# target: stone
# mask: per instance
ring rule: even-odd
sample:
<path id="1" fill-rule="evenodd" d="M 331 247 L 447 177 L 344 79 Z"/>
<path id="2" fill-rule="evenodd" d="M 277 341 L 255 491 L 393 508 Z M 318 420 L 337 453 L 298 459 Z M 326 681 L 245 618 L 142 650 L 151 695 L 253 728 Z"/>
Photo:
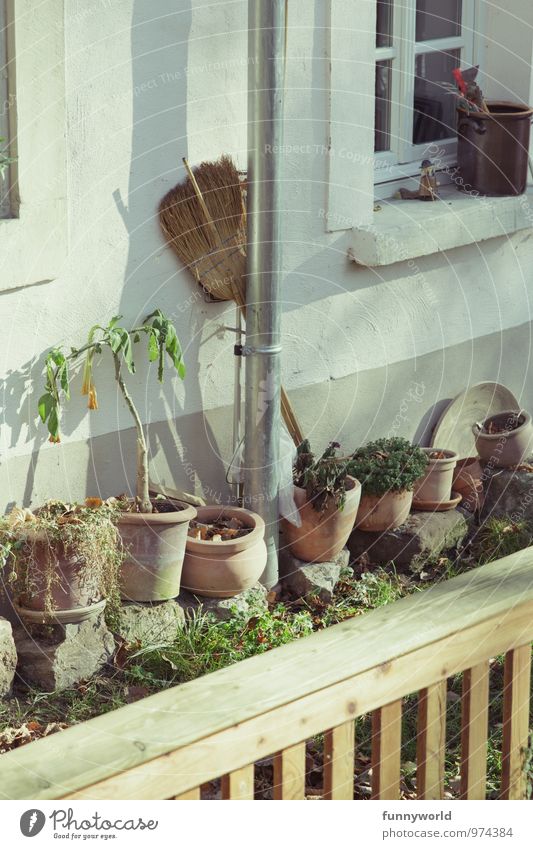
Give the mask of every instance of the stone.
<path id="1" fill-rule="evenodd" d="M 17 654 L 11 626 L 10 622 L 0 616 L 0 698 L 10 695 L 11 688 L 14 679 L 17 660 Z"/>
<path id="2" fill-rule="evenodd" d="M 471 515 L 459 509 L 440 512 L 426 512 L 418 511 L 411 513 L 407 521 L 396 530 L 381 532 L 365 532 L 355 529 L 352 533 L 348 542 L 349 551 L 355 560 L 366 553 L 371 563 L 382 565 L 393 562 L 397 568 L 410 568 L 417 572 L 426 560 L 436 557 L 461 544 L 466 538 L 473 519 Z"/>
<path id="3" fill-rule="evenodd" d="M 18 655 L 17 676 L 21 683 L 28 685 L 35 685 L 48 691 L 57 691 L 71 687 L 95 674 L 106 664 L 113 654 L 115 647 L 115 641 L 104 620 L 104 614 L 100 615 L 77 624 L 68 624 L 64 625 L 16 627 L 14 631 L 15 642 Z"/>
<path id="4" fill-rule="evenodd" d="M 350 557 L 348 549 L 344 548 L 334 560 L 320 563 L 308 563 L 300 560 L 292 555 L 287 547 L 280 551 L 280 574 L 284 588 L 297 598 L 304 598 L 311 595 L 317 596 L 325 603 L 331 603 L 335 587 L 340 578 L 343 571 L 347 570 Z"/>
<path id="5" fill-rule="evenodd" d="M 197 596 L 185 590 L 180 593 L 179 601 L 185 612 L 185 616 L 189 618 L 196 613 L 200 611 L 213 614 L 218 621 L 226 621 L 232 618 L 236 613 L 249 619 L 253 616 L 261 614 L 268 609 L 266 588 L 259 584 L 231 598 L 212 598 Z"/>
<path id="6" fill-rule="evenodd" d="M 483 483 L 485 494 L 481 512 L 481 518 L 483 522 L 490 517 L 498 518 L 506 516 L 514 522 L 523 521 L 533 524 L 533 465 L 531 471 L 527 471 L 530 461 L 522 467 L 506 469 L 490 469 L 488 465 L 484 465 L 483 478 Z"/>
<path id="7" fill-rule="evenodd" d="M 185 615 L 183 607 L 177 600 L 172 599 L 167 601 L 140 603 L 123 603 L 115 633 L 128 643 L 133 644 L 138 642 L 144 645 L 165 644 L 174 642 L 178 630 L 183 624 L 185 620 Z"/>

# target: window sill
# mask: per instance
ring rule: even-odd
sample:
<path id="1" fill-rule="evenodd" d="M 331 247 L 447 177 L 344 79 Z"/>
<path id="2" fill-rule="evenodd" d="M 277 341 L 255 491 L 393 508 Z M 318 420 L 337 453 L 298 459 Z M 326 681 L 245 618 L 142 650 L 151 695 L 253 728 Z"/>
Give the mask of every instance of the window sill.
<path id="1" fill-rule="evenodd" d="M 476 243 L 533 227 L 533 187 L 529 187 L 524 195 L 493 198 L 473 197 L 460 193 L 454 186 L 445 186 L 440 188 L 440 200 L 435 202 L 423 202 L 415 200 L 396 200 L 380 201 L 381 210 L 375 212 L 373 225 L 353 229 L 351 245 L 348 252 L 351 260 L 363 266 L 374 267 L 390 265 L 402 261 Z"/>

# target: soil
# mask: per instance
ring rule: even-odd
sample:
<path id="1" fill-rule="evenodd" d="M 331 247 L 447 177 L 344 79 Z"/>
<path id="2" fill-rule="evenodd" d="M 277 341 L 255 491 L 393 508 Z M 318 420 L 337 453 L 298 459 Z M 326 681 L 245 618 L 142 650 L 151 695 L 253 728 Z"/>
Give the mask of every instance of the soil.
<path id="1" fill-rule="evenodd" d="M 499 417 L 491 420 L 488 424 L 483 427 L 482 432 L 483 433 L 491 435 L 507 433 L 513 431 L 523 424 L 525 420 L 523 416 L 517 416 L 511 417 L 505 416 L 507 417 Z"/>
<path id="2" fill-rule="evenodd" d="M 207 524 L 194 520 L 191 521 L 188 532 L 189 536 L 195 539 L 214 542 L 221 541 L 229 541 L 246 535 L 251 532 L 252 528 L 246 526 L 238 518 L 221 516 L 217 522 Z"/>
<path id="3" fill-rule="evenodd" d="M 429 454 L 429 459 L 434 460 L 448 459 L 447 458 L 447 454 L 443 451 L 434 451 L 430 453 Z"/>
<path id="4" fill-rule="evenodd" d="M 150 499 L 152 506 L 153 512 L 158 514 L 178 512 L 182 511 L 184 508 L 179 504 L 170 499 L 160 498 L 152 498 Z M 138 505 L 135 500 L 125 494 L 121 494 L 117 498 L 120 507 L 124 512 L 137 513 L 141 512 Z"/>

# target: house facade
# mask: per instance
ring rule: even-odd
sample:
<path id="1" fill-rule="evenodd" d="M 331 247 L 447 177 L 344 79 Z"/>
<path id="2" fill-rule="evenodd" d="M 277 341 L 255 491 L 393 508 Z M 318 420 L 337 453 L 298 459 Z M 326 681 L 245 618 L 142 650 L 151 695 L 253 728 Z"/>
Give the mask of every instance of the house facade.
<path id="1" fill-rule="evenodd" d="M 36 506 L 48 497 L 69 499 L 116 494 L 133 486 L 135 434 L 114 384 L 111 363 L 102 362 L 95 373 L 100 409 L 90 413 L 76 387 L 63 419 L 61 445 L 50 445 L 37 416 L 44 353 L 53 345 L 81 346 L 91 326 L 120 313 L 132 325 L 157 306 L 173 317 L 184 351 L 188 375 L 161 388 L 142 360 L 130 384 L 148 427 L 153 479 L 215 500 L 229 497 L 226 474 L 232 455 L 234 364 L 234 305 L 210 303 L 164 243 L 156 217 L 159 200 L 183 176 L 182 156 L 194 164 L 229 153 L 246 169 L 248 48 L 246 0 L 42 0 L 0 0 L 7 22 L 4 49 L 7 65 L 0 127 L 17 159 L 0 225 L 0 278 L 2 407 L 1 474 L 2 510 L 14 503 Z M 283 381 L 304 430 L 318 450 L 333 438 L 349 449 L 377 436 L 400 435 L 425 442 L 447 399 L 480 380 L 494 380 L 509 386 L 525 408 L 533 407 L 533 377 L 530 373 L 533 201 L 529 197 L 486 199 L 457 188 L 450 98 L 439 85 L 457 64 L 480 64 L 479 80 L 486 98 L 530 103 L 533 9 L 528 0 L 490 3 L 480 0 L 381 2 L 374 0 L 289 0 L 286 48 L 283 234 Z M 422 159 L 428 156 L 438 165 L 442 202 L 390 201 L 400 185 L 416 187 Z"/>

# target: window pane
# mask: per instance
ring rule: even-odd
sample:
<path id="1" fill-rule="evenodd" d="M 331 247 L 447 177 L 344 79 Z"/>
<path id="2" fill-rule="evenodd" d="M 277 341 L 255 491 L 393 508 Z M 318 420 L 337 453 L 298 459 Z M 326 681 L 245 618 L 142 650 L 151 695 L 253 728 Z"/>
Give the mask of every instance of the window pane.
<path id="1" fill-rule="evenodd" d="M 380 61 L 376 63 L 375 94 L 375 152 L 390 150 L 390 116 L 391 110 L 390 101 L 391 79 L 391 70 L 392 64 L 390 60 L 388 61 Z"/>
<path id="2" fill-rule="evenodd" d="M 434 52 L 418 55 L 415 61 L 415 84 L 414 107 L 413 143 L 417 144 L 449 138 L 455 135 L 456 125 L 456 98 L 447 91 L 441 83 L 453 81 L 452 70 L 460 65 L 460 49 L 446 52 Z"/>
<path id="3" fill-rule="evenodd" d="M 461 35 L 462 0 L 417 0 L 416 27 L 416 41 L 425 41 L 433 39 L 457 36 Z"/>
<path id="4" fill-rule="evenodd" d="M 376 39 L 376 47 L 387 47 L 392 45 L 392 25 L 393 11 L 392 4 L 393 0 L 377 0 Z"/>

